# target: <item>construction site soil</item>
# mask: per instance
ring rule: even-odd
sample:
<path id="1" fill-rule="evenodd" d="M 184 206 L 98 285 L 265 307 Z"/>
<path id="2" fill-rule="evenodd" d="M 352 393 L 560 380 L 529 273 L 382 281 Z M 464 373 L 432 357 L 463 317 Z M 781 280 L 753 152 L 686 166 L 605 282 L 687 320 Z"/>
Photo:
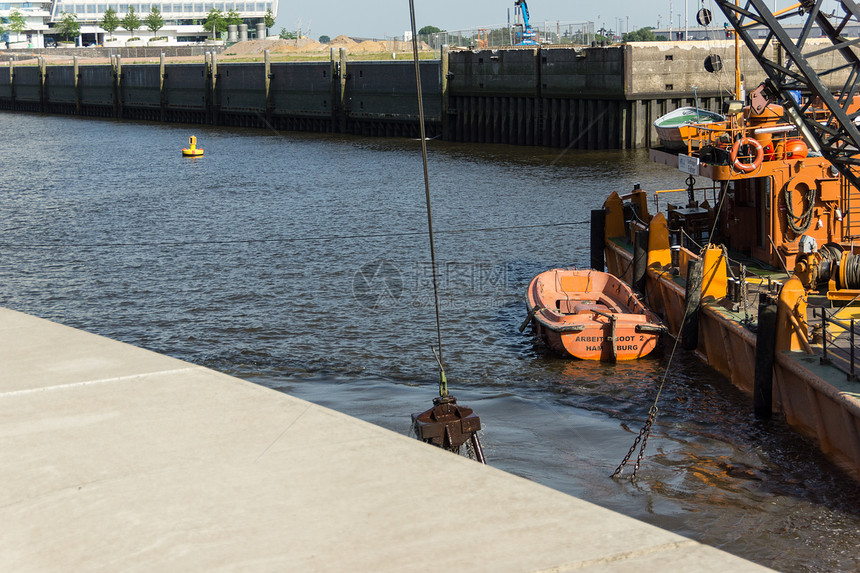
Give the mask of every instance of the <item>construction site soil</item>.
<path id="1" fill-rule="evenodd" d="M 343 47 L 348 56 L 391 59 L 393 54 L 396 59 L 412 58 L 413 43 L 394 40 L 372 40 L 356 41 L 343 34 L 324 44 L 310 39 L 298 39 L 294 40 L 275 38 L 239 42 L 230 46 L 218 56 L 220 62 L 262 60 L 267 49 L 274 61 L 313 59 L 328 59 L 333 48 L 337 53 Z M 22 59 L 19 51 L 16 65 L 36 64 L 38 56 L 44 56 L 49 65 L 64 65 L 73 63 L 75 57 L 66 53 L 53 55 L 51 50 L 44 50 L 39 53 L 33 51 L 31 59 Z M 77 59 L 80 65 L 109 64 L 109 57 L 87 57 L 86 49 L 81 49 Z M 204 55 L 197 56 L 172 56 L 164 58 L 170 63 L 203 62 Z M 123 57 L 123 63 L 127 64 L 159 62 L 159 57 Z M 418 49 L 425 55 L 433 54 L 433 50 L 428 44 L 421 42 Z"/>

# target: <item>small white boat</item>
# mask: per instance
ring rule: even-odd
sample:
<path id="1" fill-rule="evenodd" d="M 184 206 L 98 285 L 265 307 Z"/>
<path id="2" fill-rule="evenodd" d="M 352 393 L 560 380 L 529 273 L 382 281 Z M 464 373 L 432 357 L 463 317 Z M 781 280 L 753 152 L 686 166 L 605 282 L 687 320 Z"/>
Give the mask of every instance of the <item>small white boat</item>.
<path id="1" fill-rule="evenodd" d="M 694 107 L 681 107 L 658 118 L 653 124 L 664 147 L 674 151 L 682 151 L 687 149 L 687 140 L 695 135 L 696 127 L 707 124 L 725 122 L 727 118 L 721 114 Z"/>

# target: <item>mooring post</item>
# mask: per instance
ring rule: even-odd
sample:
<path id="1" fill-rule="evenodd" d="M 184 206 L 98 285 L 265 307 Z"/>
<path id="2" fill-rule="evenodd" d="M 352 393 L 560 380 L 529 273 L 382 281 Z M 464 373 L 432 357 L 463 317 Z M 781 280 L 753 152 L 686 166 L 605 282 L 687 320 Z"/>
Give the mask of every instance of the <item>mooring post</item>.
<path id="1" fill-rule="evenodd" d="M 79 66 L 79 58 L 76 54 L 73 59 L 73 78 L 75 98 L 75 108 L 76 114 L 80 115 L 81 111 L 80 75 Z"/>
<path id="2" fill-rule="evenodd" d="M 272 73 L 271 72 L 270 50 L 264 50 L 264 72 L 265 78 L 264 82 L 265 94 L 265 117 L 267 125 L 271 126 L 272 113 L 271 112 L 271 97 L 270 93 Z"/>
<path id="3" fill-rule="evenodd" d="M 166 105 L 167 101 L 164 87 L 165 83 L 166 74 L 165 57 L 165 53 L 160 53 L 159 72 L 159 113 L 160 121 L 164 122 L 166 118 Z"/>
<path id="4" fill-rule="evenodd" d="M 684 319 L 680 327 L 679 333 L 682 347 L 688 350 L 695 350 L 698 345 L 698 317 L 702 294 L 703 268 L 703 263 L 701 259 L 697 259 L 688 262 L 687 269 L 685 296 L 685 312 Z"/>
<path id="5" fill-rule="evenodd" d="M 122 75 L 122 68 L 121 57 L 118 53 L 115 57 L 115 62 L 114 73 L 115 77 L 114 88 L 114 116 L 118 118 L 122 117 L 122 96 L 121 91 L 122 87 L 122 83 L 121 79 Z"/>
<path id="6" fill-rule="evenodd" d="M 46 78 L 47 74 L 46 57 L 38 57 L 39 80 L 40 84 L 39 89 L 39 104 L 40 112 L 44 113 L 46 110 Z"/>
<path id="7" fill-rule="evenodd" d="M 346 96 L 347 68 L 346 48 L 339 48 L 339 95 L 338 99 L 339 103 L 339 133 L 346 133 L 347 121 Z"/>
<path id="8" fill-rule="evenodd" d="M 330 48 L 330 65 L 329 69 L 330 87 L 330 123 L 329 132 L 336 132 L 338 122 L 337 118 L 338 110 L 339 77 L 338 66 L 336 58 L 336 48 Z"/>
<path id="9" fill-rule="evenodd" d="M 598 271 L 604 271 L 605 265 L 605 236 L 606 214 L 605 209 L 596 209 L 591 211 L 590 240 L 590 251 L 591 267 Z"/>
<path id="10" fill-rule="evenodd" d="M 633 279 L 631 285 L 638 293 L 644 297 L 646 292 L 646 284 L 649 236 L 648 230 L 639 230 L 634 233 L 633 260 Z"/>
<path id="11" fill-rule="evenodd" d="M 15 95 L 14 68 L 14 64 L 13 60 L 9 60 L 9 70 L 10 92 L 10 109 L 15 111 Z"/>
<path id="12" fill-rule="evenodd" d="M 442 139 L 449 140 L 450 135 L 449 126 L 449 59 L 449 48 L 447 44 L 441 45 L 440 57 L 441 81 L 441 103 Z"/>
<path id="13" fill-rule="evenodd" d="M 766 293 L 761 293 L 759 302 L 755 354 L 754 387 L 753 399 L 754 415 L 760 419 L 769 419 L 772 414 L 772 396 L 773 370 L 777 322 L 777 303 Z"/>
<path id="14" fill-rule="evenodd" d="M 220 108 L 218 99 L 217 82 L 218 76 L 217 53 L 212 50 L 210 57 L 211 57 L 210 72 L 211 81 L 210 82 L 210 103 L 212 120 L 212 124 L 218 125 L 219 121 L 219 114 Z"/>

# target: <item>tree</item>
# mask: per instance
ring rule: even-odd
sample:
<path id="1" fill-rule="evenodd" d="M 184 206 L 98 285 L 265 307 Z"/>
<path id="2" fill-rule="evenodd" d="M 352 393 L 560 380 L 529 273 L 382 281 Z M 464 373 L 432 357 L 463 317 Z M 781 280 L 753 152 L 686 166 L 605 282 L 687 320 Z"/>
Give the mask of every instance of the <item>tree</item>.
<path id="1" fill-rule="evenodd" d="M 323 35 L 319 37 L 318 41 L 322 44 L 328 44 L 331 40 L 331 38 L 327 35 Z"/>
<path id="2" fill-rule="evenodd" d="M 129 31 L 132 36 L 134 36 L 134 31 L 140 28 L 142 23 L 140 19 L 137 15 L 133 6 L 129 6 L 129 10 L 125 17 L 121 21 L 121 26 L 128 31 Z"/>
<path id="3" fill-rule="evenodd" d="M 79 35 L 80 31 L 80 23 L 77 22 L 77 16 L 73 14 L 62 12 L 62 18 L 55 28 L 58 33 L 63 37 L 65 41 L 69 41 Z"/>
<path id="4" fill-rule="evenodd" d="M 113 37 L 113 33 L 120 25 L 120 21 L 114 9 L 109 7 L 104 13 L 102 20 L 99 22 L 99 26 L 106 31 Z"/>
<path id="5" fill-rule="evenodd" d="M 435 26 L 427 25 L 418 30 L 419 36 L 435 34 L 441 32 L 442 30 Z"/>
<path id="6" fill-rule="evenodd" d="M 153 5 L 150 12 L 144 20 L 146 26 L 154 36 L 155 36 L 164 25 L 164 20 L 159 9 L 156 5 Z"/>
<path id="7" fill-rule="evenodd" d="M 9 22 L 7 27 L 8 31 L 16 33 L 16 40 L 20 40 L 20 34 L 27 29 L 27 24 L 26 19 L 17 9 L 13 9 L 8 16 Z"/>
<path id="8" fill-rule="evenodd" d="M 653 31 L 653 27 L 645 27 L 633 32 L 627 33 L 623 35 L 623 41 L 626 42 L 649 41 L 657 41 L 657 38 Z"/>
<path id="9" fill-rule="evenodd" d="M 296 39 L 296 33 L 294 32 L 287 31 L 287 29 L 282 27 L 279 36 L 282 39 Z"/>
<path id="10" fill-rule="evenodd" d="M 243 23 L 241 16 L 234 10 L 230 10 L 227 14 L 225 18 L 227 25 L 234 25 L 238 26 Z"/>
<path id="11" fill-rule="evenodd" d="M 275 18 L 271 9 L 268 9 L 264 17 L 264 23 L 266 28 L 269 29 L 275 24 Z"/>
<path id="12" fill-rule="evenodd" d="M 212 31 L 213 39 L 217 39 L 221 34 L 227 30 L 227 23 L 222 13 L 219 9 L 211 9 L 209 12 L 203 24 L 204 30 Z"/>

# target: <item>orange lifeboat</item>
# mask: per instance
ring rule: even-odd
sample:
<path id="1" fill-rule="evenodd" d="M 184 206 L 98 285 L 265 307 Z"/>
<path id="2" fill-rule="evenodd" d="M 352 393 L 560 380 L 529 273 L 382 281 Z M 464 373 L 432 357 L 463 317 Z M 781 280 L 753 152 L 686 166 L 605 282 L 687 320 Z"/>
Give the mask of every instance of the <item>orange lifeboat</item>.
<path id="1" fill-rule="evenodd" d="M 555 350 L 576 358 L 611 362 L 644 357 L 656 347 L 659 337 L 665 330 L 658 317 L 644 306 L 626 284 L 611 274 L 593 270 L 553 269 L 540 274 L 531 281 L 526 294 L 529 316 L 523 326 L 531 321 L 536 334 Z"/>

